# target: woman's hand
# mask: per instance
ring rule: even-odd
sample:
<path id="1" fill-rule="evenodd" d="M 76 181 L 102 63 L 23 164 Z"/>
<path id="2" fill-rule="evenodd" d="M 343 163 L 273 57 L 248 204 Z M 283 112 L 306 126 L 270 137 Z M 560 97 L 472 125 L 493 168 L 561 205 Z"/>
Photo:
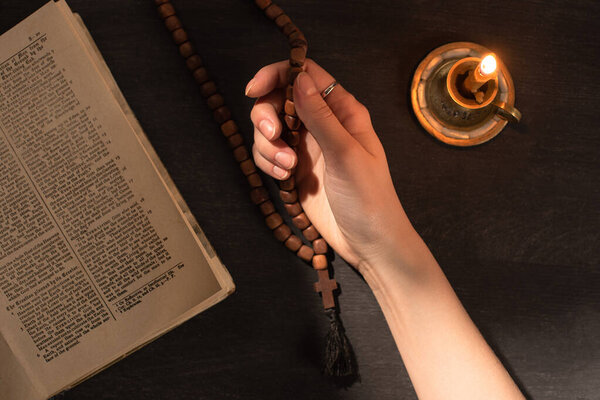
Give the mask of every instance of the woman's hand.
<path id="1" fill-rule="evenodd" d="M 293 95 L 296 111 L 306 128 L 301 134 L 297 155 L 281 138 L 282 124 L 278 116 L 282 109 L 285 99 L 286 76 L 289 65 L 287 60 L 263 67 L 247 85 L 246 95 L 258 99 L 250 115 L 254 126 L 254 140 L 253 153 L 256 164 L 263 172 L 277 179 L 284 179 L 290 176 L 291 169 L 297 166 L 295 178 L 301 204 L 315 227 L 339 255 L 352 265 L 360 269 L 365 263 L 374 264 L 382 258 L 391 257 L 390 251 L 397 248 L 404 234 L 415 235 L 398 199 L 390 176 L 387 162 L 383 148 L 372 126 L 368 110 L 339 84 L 324 100 L 320 92 L 333 82 L 334 78 L 312 60 L 306 59 L 305 71 L 296 78 Z"/>

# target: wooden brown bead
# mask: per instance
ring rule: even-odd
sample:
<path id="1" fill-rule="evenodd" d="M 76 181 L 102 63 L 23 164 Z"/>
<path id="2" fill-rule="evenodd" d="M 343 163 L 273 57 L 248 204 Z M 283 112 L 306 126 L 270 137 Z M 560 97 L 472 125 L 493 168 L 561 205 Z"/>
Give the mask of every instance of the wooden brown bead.
<path id="1" fill-rule="evenodd" d="M 299 67 L 293 66 L 295 67 L 291 67 L 288 72 L 288 82 L 289 84 L 293 84 L 295 80 L 299 73 L 303 71 L 304 70 L 300 67 Z"/>
<path id="2" fill-rule="evenodd" d="M 295 118 L 296 114 L 295 106 L 294 102 L 288 99 L 287 101 L 286 99 L 284 106 L 284 110 L 287 115 L 294 116 Z"/>
<path id="3" fill-rule="evenodd" d="M 193 71 L 193 77 L 198 84 L 202 84 L 208 81 L 209 79 L 208 70 L 207 72 L 206 68 L 200 67 Z"/>
<path id="4" fill-rule="evenodd" d="M 291 19 L 286 14 L 282 14 L 276 18 L 275 21 L 276 26 L 282 29 L 286 24 L 291 23 Z"/>
<path id="5" fill-rule="evenodd" d="M 275 212 L 275 208 L 273 202 L 271 201 L 267 201 L 259 205 L 262 214 L 265 216 L 267 216 Z"/>
<path id="6" fill-rule="evenodd" d="M 310 224 L 308 227 L 301 231 L 305 239 L 311 242 L 315 240 L 320 237 L 320 235 L 316 228 L 315 229 L 314 225 Z"/>
<path id="7" fill-rule="evenodd" d="M 192 55 L 186 59 L 186 64 L 187 68 L 191 71 L 193 71 L 201 67 L 203 64 L 202 60 L 200 56 L 196 54 Z"/>
<path id="8" fill-rule="evenodd" d="M 217 123 L 222 124 L 231 119 L 231 113 L 230 109 L 226 106 L 222 106 L 213 111 L 213 116 L 214 118 Z"/>
<path id="9" fill-rule="evenodd" d="M 319 270 L 323 270 L 327 269 L 328 263 L 327 258 L 325 255 L 321 254 L 317 254 L 312 257 L 312 265 L 314 269 Z"/>
<path id="10" fill-rule="evenodd" d="M 287 131 L 286 135 L 285 136 L 285 140 L 288 145 L 292 147 L 294 147 L 298 145 L 300 140 L 300 135 L 299 131 Z"/>
<path id="11" fill-rule="evenodd" d="M 292 232 L 290 228 L 290 227 L 285 224 L 281 224 L 280 226 L 273 230 L 273 233 L 275 237 L 278 241 L 284 242 L 285 241 L 291 236 Z"/>
<path id="12" fill-rule="evenodd" d="M 303 244 L 302 245 L 302 240 L 297 236 L 292 234 L 284 243 L 287 248 L 292 251 L 295 252 L 299 250 Z"/>
<path id="13" fill-rule="evenodd" d="M 184 29 L 179 28 L 172 32 L 172 37 L 175 43 L 178 45 L 188 41 L 188 36 Z M 172 18 L 174 17 L 169 17 Z"/>
<path id="14" fill-rule="evenodd" d="M 275 4 L 271 4 L 266 8 L 264 10 L 265 14 L 269 19 L 274 20 L 278 17 L 284 13 L 284 12 L 280 7 Z"/>
<path id="15" fill-rule="evenodd" d="M 295 187 L 295 180 L 294 176 L 292 176 L 287 179 L 279 182 L 279 187 L 281 190 L 290 191 L 294 189 Z"/>
<path id="16" fill-rule="evenodd" d="M 161 19 L 165 19 L 171 16 L 176 14 L 175 10 L 172 4 L 168 3 L 164 3 L 158 7 L 158 13 Z"/>
<path id="17" fill-rule="evenodd" d="M 298 28 L 291 22 L 289 23 L 288 23 L 281 28 L 282 33 L 287 37 L 288 36 L 292 33 L 298 30 Z"/>
<path id="18" fill-rule="evenodd" d="M 244 175 L 247 176 L 256 172 L 256 167 L 252 159 L 248 159 L 246 160 L 245 160 L 240 163 L 240 167 Z M 260 186 L 262 185 L 258 185 L 256 186 Z"/>
<path id="19" fill-rule="evenodd" d="M 200 85 L 200 92 L 203 97 L 207 98 L 211 96 L 217 92 L 217 88 L 215 82 L 213 81 L 208 81 Z"/>
<path id="20" fill-rule="evenodd" d="M 268 192 L 264 186 L 260 186 L 262 187 L 255 188 L 250 191 L 250 197 L 252 202 L 257 205 L 269 200 L 269 196 Z"/>
<path id="21" fill-rule="evenodd" d="M 283 219 L 279 213 L 273 213 L 265 218 L 265 222 L 269 228 L 270 229 L 272 230 L 279 226 L 283 223 Z"/>
<path id="22" fill-rule="evenodd" d="M 243 144 L 244 140 L 242 135 L 238 133 L 235 134 L 230 136 L 227 139 L 230 148 L 234 149 Z"/>
<path id="23" fill-rule="evenodd" d="M 293 87 L 291 84 L 287 84 L 289 85 L 286 88 L 286 99 L 292 101 L 293 101 Z"/>
<path id="24" fill-rule="evenodd" d="M 305 37 L 303 33 L 299 30 L 296 31 L 291 33 L 288 37 L 288 42 L 291 48 L 296 47 L 307 46 L 306 38 Z"/>
<path id="25" fill-rule="evenodd" d="M 291 191 L 287 192 L 289 191 L 280 190 L 280 196 L 283 202 L 288 203 L 293 203 L 297 201 L 298 197 L 297 191 L 295 190 Z"/>
<path id="26" fill-rule="evenodd" d="M 171 0 L 155 0 L 155 4 L 158 6 L 165 3 L 169 2 Z"/>
<path id="27" fill-rule="evenodd" d="M 187 58 L 191 56 L 195 53 L 195 49 L 191 42 L 188 41 L 183 43 L 179 46 L 179 52 L 181 56 L 187 59 Z"/>
<path id="28" fill-rule="evenodd" d="M 165 27 L 171 32 L 172 32 L 183 27 L 180 19 L 175 15 L 172 15 L 164 20 Z"/>
<path id="29" fill-rule="evenodd" d="M 299 202 L 295 202 L 293 203 L 285 203 L 284 206 L 287 212 L 290 216 L 290 217 L 294 217 L 298 215 L 303 211 L 301 206 Z"/>
<path id="30" fill-rule="evenodd" d="M 304 212 L 303 212 L 298 215 L 292 218 L 292 221 L 297 228 L 301 230 L 305 229 L 306 228 L 310 225 L 310 221 L 307 216 Z"/>
<path id="31" fill-rule="evenodd" d="M 250 186 L 250 187 L 254 188 L 256 187 L 263 186 L 263 183 L 261 178 L 259 174 L 257 173 L 252 173 L 247 176 L 247 180 Z M 251 160 L 247 160 L 245 161 L 249 161 Z"/>
<path id="32" fill-rule="evenodd" d="M 223 96 L 217 93 L 207 98 L 206 103 L 207 101 L 207 106 L 212 110 L 214 110 L 224 105 L 224 100 Z"/>
<path id="33" fill-rule="evenodd" d="M 314 240 L 312 243 L 313 248 L 316 254 L 326 254 L 328 250 L 328 246 L 326 241 L 322 238 L 321 238 Z"/>
<path id="34" fill-rule="evenodd" d="M 246 146 L 240 146 L 234 148 L 233 153 L 234 159 L 238 162 L 244 161 L 245 160 L 249 158 L 249 154 L 247 149 Z"/>
<path id="35" fill-rule="evenodd" d="M 255 0 L 256 5 L 262 10 L 263 10 L 272 4 L 272 1 L 270 0 Z"/>
<path id="36" fill-rule="evenodd" d="M 304 65 L 305 60 L 307 51 L 306 47 L 293 47 L 290 53 L 290 59 L 289 61 L 292 66 L 296 66 L 300 67 Z"/>
<path id="37" fill-rule="evenodd" d="M 300 127 L 301 121 L 297 118 L 293 116 L 289 115 L 285 115 L 285 119 L 284 117 L 285 122 L 289 129 L 293 131 L 296 130 Z"/>
<path id="38" fill-rule="evenodd" d="M 302 245 L 296 254 L 300 258 L 307 262 L 311 261 L 314 254 L 314 250 L 309 247 L 310 246 Z"/>
<path id="39" fill-rule="evenodd" d="M 238 127 L 234 120 L 229 120 L 224 123 L 220 126 L 221 131 L 225 137 L 228 137 L 238 132 Z"/>

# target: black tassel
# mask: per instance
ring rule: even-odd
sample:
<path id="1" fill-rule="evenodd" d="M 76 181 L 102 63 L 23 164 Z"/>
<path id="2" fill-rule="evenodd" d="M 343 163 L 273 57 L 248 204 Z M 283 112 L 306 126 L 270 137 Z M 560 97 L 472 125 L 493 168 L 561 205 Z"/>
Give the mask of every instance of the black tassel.
<path id="1" fill-rule="evenodd" d="M 330 324 L 329 331 L 326 338 L 326 345 L 324 365 L 324 373 L 329 376 L 336 378 L 341 378 L 339 382 L 348 386 L 360 379 L 358 371 L 358 367 L 355 355 L 351 344 L 345 333 L 345 330 L 339 317 L 338 311 L 334 308 L 324 310 L 330 320 Z"/>

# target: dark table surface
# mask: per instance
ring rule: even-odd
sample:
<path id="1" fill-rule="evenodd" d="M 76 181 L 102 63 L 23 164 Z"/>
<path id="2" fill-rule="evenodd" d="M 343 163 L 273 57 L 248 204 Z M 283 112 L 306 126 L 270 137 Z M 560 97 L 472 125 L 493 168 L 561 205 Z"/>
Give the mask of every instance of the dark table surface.
<path id="1" fill-rule="evenodd" d="M 533 399 L 600 399 L 600 173 L 599 84 L 600 50 L 600 1 L 516 1 L 301 1 L 283 0 L 279 3 L 308 36 L 310 54 L 370 109 L 374 125 L 385 147 L 394 182 L 407 214 L 440 263 L 471 316 L 523 390 Z M 234 277 L 238 291 L 230 298 L 63 395 L 65 399 L 408 399 L 416 397 L 381 311 L 365 282 L 338 257 L 333 263 L 343 291 L 341 299 L 344 323 L 357 353 L 362 380 L 347 389 L 337 388 L 319 374 L 319 353 L 327 326 L 318 297 L 311 291 L 315 273 L 272 238 L 259 213 L 248 200 L 246 183 L 157 15 L 153 1 L 69 1 L 72 8 L 82 16 L 137 117 L 216 250 Z M 430 50 L 444 43 L 465 40 L 479 43 L 495 51 L 510 69 L 517 89 L 517 106 L 524 114 L 521 125 L 510 126 L 491 142 L 471 149 L 452 148 L 435 141 L 420 127 L 410 108 L 409 89 L 415 67 Z M 248 0 L 205 1 L 179 0 L 174 5 L 250 141 L 251 125 L 248 117 L 252 102 L 243 96 L 244 85 L 262 65 L 287 57 L 287 45 L 272 23 Z M 4 2 L 0 6 L 0 31 L 4 31 L 44 4 L 44 0 Z"/>

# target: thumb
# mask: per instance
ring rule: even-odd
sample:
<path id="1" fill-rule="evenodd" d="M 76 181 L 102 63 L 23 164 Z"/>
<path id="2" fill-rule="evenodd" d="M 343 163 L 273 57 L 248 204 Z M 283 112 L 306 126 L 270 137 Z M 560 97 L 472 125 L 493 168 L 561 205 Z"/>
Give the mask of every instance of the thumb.
<path id="1" fill-rule="evenodd" d="M 296 112 L 309 132 L 313 135 L 320 147 L 326 159 L 336 154 L 340 155 L 342 151 L 347 150 L 352 146 L 356 144 L 349 132 L 345 129 L 322 97 L 310 75 L 305 72 L 301 72 L 297 77 L 293 95 Z"/>

